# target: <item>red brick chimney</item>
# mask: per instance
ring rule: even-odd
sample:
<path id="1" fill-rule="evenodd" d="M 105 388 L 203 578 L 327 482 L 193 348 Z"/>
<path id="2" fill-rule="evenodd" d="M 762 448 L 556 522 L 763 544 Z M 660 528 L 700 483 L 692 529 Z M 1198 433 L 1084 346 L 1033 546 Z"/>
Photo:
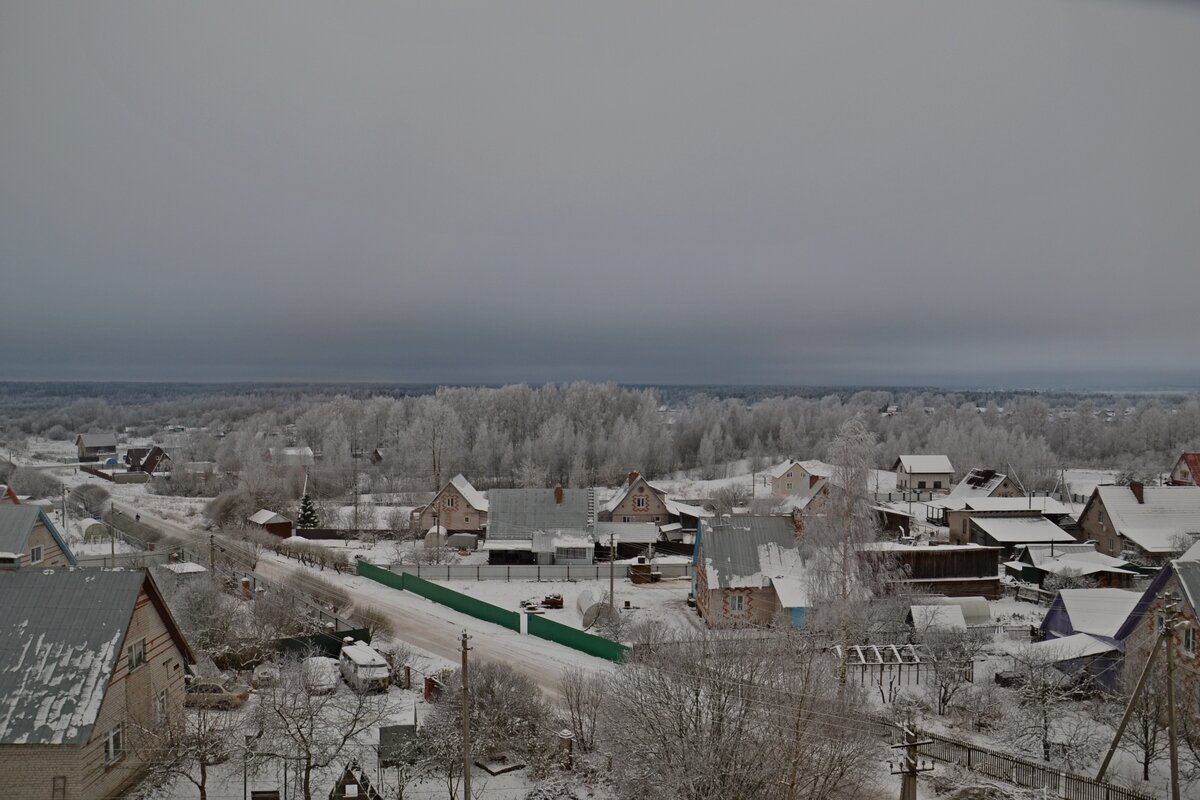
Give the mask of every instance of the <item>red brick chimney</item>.
<path id="1" fill-rule="evenodd" d="M 1144 504 L 1144 487 L 1142 482 L 1134 481 L 1129 484 L 1129 487 L 1139 504 Z"/>
<path id="2" fill-rule="evenodd" d="M 629 471 L 627 478 L 627 483 L 631 484 L 639 478 L 639 473 L 636 471 Z"/>
<path id="3" fill-rule="evenodd" d="M 810 474 L 809 479 L 809 489 L 813 488 L 819 480 L 818 476 Z"/>
<path id="4" fill-rule="evenodd" d="M 563 498 L 563 489 L 561 485 L 557 485 L 554 490 L 555 505 L 561 505 Z"/>

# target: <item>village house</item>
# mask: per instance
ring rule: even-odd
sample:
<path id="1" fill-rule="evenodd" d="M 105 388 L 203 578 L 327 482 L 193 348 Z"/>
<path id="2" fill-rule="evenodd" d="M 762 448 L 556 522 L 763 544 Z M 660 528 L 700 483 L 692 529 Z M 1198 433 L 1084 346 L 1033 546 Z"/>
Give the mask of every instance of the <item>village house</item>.
<path id="1" fill-rule="evenodd" d="M 95 462 L 105 460 L 111 457 L 115 457 L 117 452 L 117 438 L 115 433 L 84 433 L 78 435 L 75 443 L 77 447 L 79 462 Z"/>
<path id="2" fill-rule="evenodd" d="M 1094 542 L 1061 544 L 1032 544 L 1015 547 L 1012 559 L 1004 563 L 1005 573 L 1014 579 L 1041 586 L 1050 575 L 1062 578 L 1085 578 L 1094 581 L 1104 588 L 1129 588 L 1143 574 L 1124 560 L 1098 552 Z"/>
<path id="3" fill-rule="evenodd" d="M 1140 670 L 1168 613 L 1168 606 L 1173 604 L 1181 624 L 1172 637 L 1178 708 L 1185 715 L 1184 730 L 1200 731 L 1200 649 L 1197 645 L 1200 630 L 1200 546 L 1191 549 L 1181 557 L 1167 562 L 1141 594 L 1136 604 L 1115 636 L 1122 644 L 1126 669 Z M 1158 665 L 1161 670 L 1163 654 L 1159 653 Z"/>
<path id="4" fill-rule="evenodd" d="M 770 624 L 783 617 L 794 627 L 802 626 L 808 609 L 807 580 L 799 553 L 795 524 L 790 516 L 744 515 L 702 522 L 698 532 L 694 558 L 693 591 L 698 611 L 709 627 Z"/>
<path id="5" fill-rule="evenodd" d="M 152 579 L 146 571 L 56 570 L 26 570 L 0 576 L 0 606 L 5 609 L 7 623 L 0 627 L 0 783 L 9 797 L 33 800 L 83 800 L 117 797 L 141 776 L 161 746 L 156 736 L 182 722 L 185 666 L 195 660 Z"/>
<path id="6" fill-rule="evenodd" d="M 950 497 L 974 498 L 991 497 L 1023 497 L 1025 494 L 1017 484 L 1008 476 L 995 470 L 974 468 L 950 491 Z"/>
<path id="7" fill-rule="evenodd" d="M 807 491 L 820 479 L 829 479 L 833 473 L 833 467 L 818 460 L 800 461 L 789 459 L 767 471 L 770 482 L 772 495 L 784 498 Z"/>
<path id="8" fill-rule="evenodd" d="M 418 528 L 422 533 L 439 526 L 447 533 L 482 533 L 487 528 L 489 508 L 489 502 L 462 474 L 458 474 L 445 484 L 429 503 L 413 510 L 412 517 L 418 524 Z"/>
<path id="9" fill-rule="evenodd" d="M 1200 452 L 1185 452 L 1180 457 L 1171 471 L 1168 480 L 1168 484 L 1174 486 L 1200 486 Z"/>
<path id="10" fill-rule="evenodd" d="M 1101 485 L 1094 490 L 1080 516 L 1079 524 L 1084 536 L 1097 541 L 1100 552 L 1145 566 L 1156 566 L 1186 551 L 1200 534 L 1200 486 L 1147 487 L 1137 481 L 1127 486 Z"/>
<path id="11" fill-rule="evenodd" d="M 1013 516 L 1028 517 L 1038 515 L 1047 519 L 1071 535 L 1071 540 L 1079 540 L 1080 534 L 1076 521 L 1077 507 L 1073 508 L 1054 498 L 1042 497 L 980 497 L 976 498 L 946 497 L 927 503 L 927 521 L 947 526 L 949 539 L 952 544 L 965 544 L 971 542 L 970 520 L 978 516 Z"/>
<path id="12" fill-rule="evenodd" d="M 649 482 L 634 470 L 628 474 L 626 481 L 611 499 L 601 507 L 598 519 L 605 522 L 628 523 L 648 522 L 663 526 L 678 524 L 681 530 L 694 531 L 700 519 L 711 516 L 710 512 L 698 506 L 682 503 L 667 496 L 666 491 Z"/>
<path id="13" fill-rule="evenodd" d="M 281 538 L 289 538 L 293 531 L 293 522 L 287 518 L 269 509 L 261 509 L 247 519 L 251 524 L 260 527 L 266 532 Z"/>
<path id="14" fill-rule="evenodd" d="M 897 489 L 901 491 L 927 491 L 935 493 L 948 492 L 951 487 L 954 469 L 946 455 L 902 455 L 897 458 L 892 468 L 897 477 Z"/>
<path id="15" fill-rule="evenodd" d="M 491 564 L 554 564 L 558 555 L 565 561 L 576 563 L 581 549 L 590 548 L 594 554 L 595 497 L 592 489 L 494 489 L 490 491 L 487 541 L 483 545 Z"/>
<path id="16" fill-rule="evenodd" d="M 1008 513 L 998 514 L 974 514 L 970 519 L 968 539 L 970 543 L 1003 549 L 1002 558 L 1008 560 L 1018 546 L 1033 544 L 1066 544 L 1075 542 L 1074 537 L 1050 520 L 1035 512 L 1017 515 Z"/>
<path id="17" fill-rule="evenodd" d="M 1031 645 L 1031 652 L 1048 662 L 1054 663 L 1059 670 L 1086 680 L 1089 685 L 1111 689 L 1117 685 L 1121 672 L 1123 641 L 1122 630 L 1141 598 L 1140 592 L 1109 588 L 1062 589 L 1052 602 L 1040 627 L 1041 640 Z"/>
<path id="18" fill-rule="evenodd" d="M 270 447 L 267 452 L 267 460 L 277 468 L 289 468 L 314 466 L 316 457 L 312 448 L 307 446 L 302 447 Z"/>
<path id="19" fill-rule="evenodd" d="M 0 571 L 9 571 L 33 568 L 39 569 L 76 565 L 75 557 L 53 524 L 42 510 L 35 506 L 24 505 L 0 504 Z"/>

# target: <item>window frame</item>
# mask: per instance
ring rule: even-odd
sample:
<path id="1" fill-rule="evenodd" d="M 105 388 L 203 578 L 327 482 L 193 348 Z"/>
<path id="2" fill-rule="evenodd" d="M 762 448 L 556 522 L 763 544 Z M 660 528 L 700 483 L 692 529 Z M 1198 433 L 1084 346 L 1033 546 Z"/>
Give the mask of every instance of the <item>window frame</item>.
<path id="1" fill-rule="evenodd" d="M 107 766 L 115 763 L 123 758 L 125 754 L 123 730 L 123 723 L 117 723 L 114 727 L 105 732 L 103 736 L 104 756 L 105 765 Z"/>
<path id="2" fill-rule="evenodd" d="M 36 564 L 41 562 L 45 559 L 44 545 L 38 544 L 31 547 L 30 554 L 30 564 Z"/>
<path id="3" fill-rule="evenodd" d="M 127 647 L 127 671 L 132 672 L 147 663 L 145 642 L 145 636 L 131 642 Z"/>
<path id="4" fill-rule="evenodd" d="M 741 614 L 746 612 L 747 608 L 746 597 L 744 593 L 740 592 L 736 592 L 729 595 L 729 609 L 730 613 L 734 613 Z"/>

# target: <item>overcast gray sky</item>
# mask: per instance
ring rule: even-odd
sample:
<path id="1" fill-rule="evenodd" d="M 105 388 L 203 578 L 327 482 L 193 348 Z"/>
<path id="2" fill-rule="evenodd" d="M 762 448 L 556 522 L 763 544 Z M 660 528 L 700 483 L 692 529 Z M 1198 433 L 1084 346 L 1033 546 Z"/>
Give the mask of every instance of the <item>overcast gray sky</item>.
<path id="1" fill-rule="evenodd" d="M 494 382 L 587 379 L 666 383 L 1095 385 L 1200 384 L 1200 5 L 1143 0 L 999 0 L 995 2 L 561 3 L 72 3 L 0 0 L 0 378 L 397 380 Z"/>

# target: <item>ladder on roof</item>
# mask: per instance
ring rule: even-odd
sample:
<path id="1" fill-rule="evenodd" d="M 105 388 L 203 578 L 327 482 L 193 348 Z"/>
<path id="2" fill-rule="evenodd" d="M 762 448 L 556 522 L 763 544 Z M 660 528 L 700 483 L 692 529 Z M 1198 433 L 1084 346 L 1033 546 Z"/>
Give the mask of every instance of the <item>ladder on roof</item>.
<path id="1" fill-rule="evenodd" d="M 589 488 L 587 491 L 587 523 L 589 527 L 594 525 L 596 518 L 596 514 L 595 493 L 594 489 Z"/>

